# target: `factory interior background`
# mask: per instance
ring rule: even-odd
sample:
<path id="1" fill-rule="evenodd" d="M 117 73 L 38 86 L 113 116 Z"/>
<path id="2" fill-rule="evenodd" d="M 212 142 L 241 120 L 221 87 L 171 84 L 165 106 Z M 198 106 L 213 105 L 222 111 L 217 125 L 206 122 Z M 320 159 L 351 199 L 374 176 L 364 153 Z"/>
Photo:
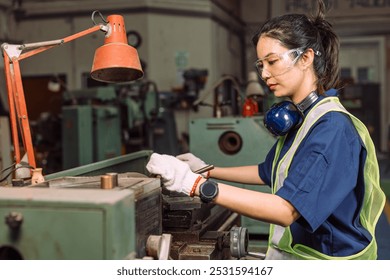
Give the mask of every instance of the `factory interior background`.
<path id="1" fill-rule="evenodd" d="M 146 161 L 152 151 L 171 155 L 192 152 L 207 162 L 219 166 L 249 165 L 260 163 L 276 140 L 262 127 L 263 114 L 276 100 L 254 72 L 255 50 L 251 42 L 251 36 L 267 19 L 284 13 L 312 13 L 314 1 L 308 0 L 114 0 L 110 1 L 72 0 L 0 0 L 0 43 L 16 45 L 62 39 L 92 27 L 110 15 L 121 15 L 124 19 L 128 44 L 135 48 L 138 53 L 144 74 L 143 78 L 134 82 L 114 83 L 97 82 L 89 77 L 95 50 L 104 43 L 104 34 L 100 31 L 57 45 L 50 50 L 25 58 L 19 63 L 37 166 L 41 167 L 46 180 L 52 179 L 56 191 L 67 188 L 68 181 L 59 181 L 64 176 L 93 176 L 106 171 L 144 173 Z M 30 230 L 32 243 L 19 237 L 2 235 L 7 227 L 3 222 L 0 226 L 0 250 L 5 256 L 37 259 L 98 259 L 123 258 L 131 253 L 137 258 L 145 257 L 145 240 L 152 233 L 164 240 L 163 228 L 190 228 L 196 235 L 182 234 L 183 240 L 172 245 L 171 252 L 176 259 L 207 258 L 224 258 L 225 251 L 203 247 L 201 257 L 193 247 L 191 253 L 182 251 L 184 242 L 188 248 L 197 245 L 200 237 L 199 220 L 212 224 L 212 215 L 217 219 L 238 218 L 253 237 L 262 244 L 268 225 L 217 210 L 195 211 L 191 203 L 184 203 L 188 207 L 174 217 L 183 224 L 177 225 L 172 217 L 166 217 L 161 213 L 146 213 L 151 206 L 161 203 L 173 209 L 180 207 L 175 200 L 159 201 L 155 179 L 134 176 L 121 179 L 132 184 L 136 177 L 142 181 L 143 194 L 150 192 L 148 197 L 133 198 L 137 213 L 128 213 L 137 232 L 119 232 L 118 225 L 106 223 L 88 209 L 95 209 L 97 200 L 108 215 L 120 215 L 121 200 L 118 196 L 116 207 L 106 209 L 105 198 L 99 194 L 77 197 L 72 188 L 62 200 L 62 209 L 56 208 L 56 193 L 40 194 L 37 199 L 43 208 L 38 208 L 21 194 L 11 194 L 15 206 L 7 198 L 0 202 L 0 217 L 7 216 L 9 206 L 26 209 L 24 226 Z M 339 93 L 343 105 L 366 124 L 374 141 L 380 166 L 382 189 L 390 196 L 390 1 L 328 0 L 328 17 L 340 38 L 341 50 L 340 54 L 341 76 L 346 86 Z M 6 68 L 3 60 L 0 64 L 0 167 L 3 171 L 2 184 L 10 183 L 11 176 L 4 178 L 13 162 L 12 155 L 13 148 L 9 122 L 9 108 L 5 76 Z M 378 259 L 390 259 L 390 207 L 388 199 L 378 227 Z M 242 109 L 248 97 L 254 97 L 258 110 L 253 114 Z M 222 237 L 215 235 L 215 228 L 209 228 L 208 238 L 218 243 Z M 93 241 L 89 237 L 103 228 L 113 236 L 101 234 Z M 69 221 L 63 223 L 52 221 L 57 214 Z M 91 226 L 90 232 L 83 232 L 86 219 Z M 74 229 L 65 235 L 62 230 L 71 224 Z M 59 250 L 51 249 L 53 243 L 59 244 Z M 99 248 L 94 242 L 105 244 L 106 248 Z M 80 246 L 80 250 L 70 250 L 72 246 Z M 90 183 L 80 180 L 79 185 Z M 143 206 L 136 203 L 145 200 Z"/>

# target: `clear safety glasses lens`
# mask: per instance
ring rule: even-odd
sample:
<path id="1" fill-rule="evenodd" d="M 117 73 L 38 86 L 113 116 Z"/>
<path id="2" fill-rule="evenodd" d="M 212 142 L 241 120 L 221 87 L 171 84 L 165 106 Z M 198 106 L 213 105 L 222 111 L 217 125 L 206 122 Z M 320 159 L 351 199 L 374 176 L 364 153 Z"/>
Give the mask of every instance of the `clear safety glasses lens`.
<path id="1" fill-rule="evenodd" d="M 263 72 L 266 71 L 271 77 L 279 76 L 285 73 L 291 69 L 295 64 L 303 53 L 303 49 L 292 49 L 280 54 L 271 54 L 261 59 L 258 59 L 255 63 L 255 67 L 259 75 L 263 80 Z"/>

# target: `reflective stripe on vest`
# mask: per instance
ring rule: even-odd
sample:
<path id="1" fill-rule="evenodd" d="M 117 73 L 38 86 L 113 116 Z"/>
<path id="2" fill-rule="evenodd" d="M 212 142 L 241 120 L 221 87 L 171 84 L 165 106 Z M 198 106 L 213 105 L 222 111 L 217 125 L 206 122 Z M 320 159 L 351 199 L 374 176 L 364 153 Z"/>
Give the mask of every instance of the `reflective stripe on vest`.
<path id="1" fill-rule="evenodd" d="M 292 238 L 291 229 L 276 225 L 270 225 L 269 247 L 267 252 L 266 259 L 376 259 L 376 253 L 377 249 L 375 237 L 375 227 L 384 206 L 385 200 L 385 196 L 379 185 L 379 169 L 374 146 L 366 127 L 357 118 L 352 115 L 342 106 L 337 97 L 328 97 L 316 104 L 306 117 L 302 125 L 299 129 L 291 147 L 280 161 L 276 168 L 276 163 L 284 143 L 285 137 L 280 138 L 276 149 L 272 172 L 277 168 L 275 182 L 272 182 L 272 190 L 275 194 L 283 185 L 284 181 L 288 174 L 289 167 L 300 144 L 316 121 L 325 114 L 331 111 L 338 111 L 349 115 L 363 142 L 367 150 L 367 156 L 364 168 L 365 192 L 364 204 L 361 211 L 360 218 L 363 227 L 367 229 L 372 236 L 372 241 L 364 250 L 352 256 L 342 257 L 334 257 L 326 255 L 306 246 L 298 244 L 291 248 Z"/>

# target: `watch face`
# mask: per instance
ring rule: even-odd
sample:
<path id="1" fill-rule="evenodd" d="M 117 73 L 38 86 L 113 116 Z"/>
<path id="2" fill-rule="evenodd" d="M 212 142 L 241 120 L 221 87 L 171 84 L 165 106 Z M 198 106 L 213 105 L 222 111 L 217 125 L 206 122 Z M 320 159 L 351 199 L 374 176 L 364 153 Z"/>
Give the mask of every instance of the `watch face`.
<path id="1" fill-rule="evenodd" d="M 210 182 L 207 182 L 203 185 L 202 190 L 203 195 L 204 195 L 208 197 L 212 197 L 215 193 L 216 192 L 216 188 L 215 184 L 214 184 Z"/>
<path id="2" fill-rule="evenodd" d="M 201 200 L 206 203 L 208 203 L 210 202 L 217 196 L 218 192 L 218 187 L 217 183 L 213 181 L 207 180 L 207 181 L 203 183 L 200 187 L 199 191 Z"/>

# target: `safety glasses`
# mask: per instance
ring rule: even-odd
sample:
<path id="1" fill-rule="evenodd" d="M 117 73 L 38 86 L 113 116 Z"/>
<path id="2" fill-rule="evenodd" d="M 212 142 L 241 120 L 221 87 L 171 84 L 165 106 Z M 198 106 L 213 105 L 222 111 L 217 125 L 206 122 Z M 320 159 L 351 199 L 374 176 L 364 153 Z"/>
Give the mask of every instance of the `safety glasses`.
<path id="1" fill-rule="evenodd" d="M 289 71 L 295 64 L 304 52 L 300 47 L 295 49 L 291 49 L 281 54 L 276 54 L 272 53 L 263 58 L 258 59 L 255 63 L 255 67 L 261 79 L 263 79 L 263 72 L 266 71 L 270 76 L 274 77 L 282 75 Z"/>

